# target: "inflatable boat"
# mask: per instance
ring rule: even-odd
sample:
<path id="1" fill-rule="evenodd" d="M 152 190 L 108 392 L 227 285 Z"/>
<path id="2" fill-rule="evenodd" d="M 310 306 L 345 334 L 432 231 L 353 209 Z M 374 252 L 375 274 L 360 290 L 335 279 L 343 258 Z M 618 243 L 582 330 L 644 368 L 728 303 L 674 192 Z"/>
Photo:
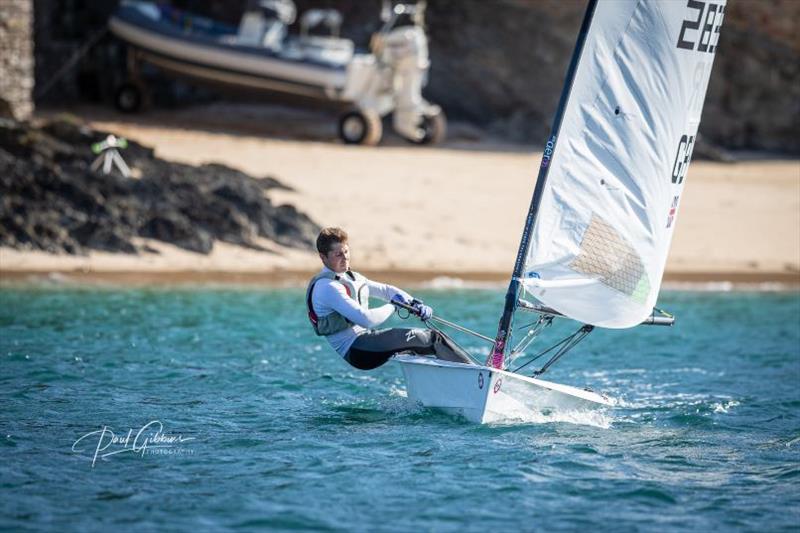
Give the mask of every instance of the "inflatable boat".
<path id="1" fill-rule="evenodd" d="M 375 145 L 382 137 L 382 117 L 392 114 L 394 130 L 411 142 L 423 144 L 441 141 L 445 134 L 446 121 L 440 108 L 426 101 L 421 94 L 429 69 L 427 38 L 423 29 L 425 3 L 385 5 L 382 16 L 383 26 L 372 38 L 369 51 L 357 51 L 352 41 L 338 36 L 342 17 L 335 10 L 309 10 L 300 19 L 300 34 L 289 36 L 288 27 L 295 21 L 296 11 L 292 0 L 260 0 L 257 9 L 245 12 L 238 27 L 228 25 L 166 6 L 139 0 L 124 0 L 110 20 L 110 31 L 129 46 L 128 79 L 115 91 L 115 104 L 121 111 L 132 112 L 139 110 L 146 99 L 146 87 L 140 74 L 140 64 L 145 61 L 165 72 L 216 85 L 224 85 L 258 92 L 277 93 L 335 103 L 344 109 L 339 122 L 339 135 L 345 143 Z M 328 35 L 318 35 L 320 27 L 327 29 Z"/>

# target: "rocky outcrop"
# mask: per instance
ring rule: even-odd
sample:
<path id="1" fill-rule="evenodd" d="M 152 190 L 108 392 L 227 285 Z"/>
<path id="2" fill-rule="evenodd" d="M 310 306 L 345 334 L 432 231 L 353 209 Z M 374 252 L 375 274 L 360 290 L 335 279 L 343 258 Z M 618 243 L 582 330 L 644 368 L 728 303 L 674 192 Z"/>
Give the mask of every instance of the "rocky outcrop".
<path id="1" fill-rule="evenodd" d="M 274 206 L 264 192 L 284 185 L 271 178 L 255 178 L 223 165 L 209 164 L 198 167 L 164 161 L 156 157 L 151 149 L 131 142 L 123 152 L 125 160 L 142 175 L 138 179 L 94 172 L 89 168 L 94 157 L 90 145 L 105 138 L 107 133 L 91 130 L 71 120 L 56 120 L 40 128 L 9 120 L 0 120 L 0 245 L 82 255 L 90 249 L 129 253 L 153 251 L 136 244 L 136 236 L 157 239 L 198 253 L 209 253 L 217 240 L 258 249 L 258 237 L 264 237 L 283 245 L 311 249 L 319 227 L 291 205 Z"/>

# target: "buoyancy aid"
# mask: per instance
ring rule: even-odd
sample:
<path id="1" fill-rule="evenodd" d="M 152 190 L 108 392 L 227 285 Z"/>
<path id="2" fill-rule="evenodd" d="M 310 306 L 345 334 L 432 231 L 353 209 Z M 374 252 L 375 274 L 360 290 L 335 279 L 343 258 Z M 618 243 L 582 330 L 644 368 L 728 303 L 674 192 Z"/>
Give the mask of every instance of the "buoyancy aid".
<path id="1" fill-rule="evenodd" d="M 316 334 L 322 336 L 330 335 L 344 330 L 352 326 L 352 322 L 336 311 L 321 317 L 317 315 L 313 308 L 312 297 L 315 284 L 322 279 L 329 279 L 334 280 L 343 285 L 348 296 L 357 302 L 359 306 L 367 308 L 369 299 L 369 289 L 367 285 L 367 278 L 353 271 L 348 271 L 342 274 L 337 274 L 328 270 L 324 270 L 312 278 L 308 285 L 306 297 L 309 319 Z"/>

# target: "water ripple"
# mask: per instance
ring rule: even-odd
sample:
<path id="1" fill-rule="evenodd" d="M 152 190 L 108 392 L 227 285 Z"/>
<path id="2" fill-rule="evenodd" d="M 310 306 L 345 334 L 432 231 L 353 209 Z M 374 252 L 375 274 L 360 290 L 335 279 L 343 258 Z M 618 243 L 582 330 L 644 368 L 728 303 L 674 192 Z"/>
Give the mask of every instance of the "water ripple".
<path id="1" fill-rule="evenodd" d="M 640 328 L 630 331 L 596 331 L 548 374 L 549 379 L 603 391 L 619 402 L 607 411 L 526 413 L 499 423 L 480 426 L 409 403 L 401 371 L 393 364 L 367 374 L 350 369 L 315 336 L 305 322 L 302 291 L 210 288 L 154 289 L 98 289 L 61 287 L 6 288 L 0 294 L 0 443 L 5 455 L 0 474 L 0 529 L 151 530 L 431 530 L 442 531 L 555 529 L 676 530 L 792 530 L 800 520 L 800 297 L 795 293 L 666 293 L 660 304 L 681 316 L 676 328 Z M 78 437 L 107 427 L 122 436 L 158 419 L 167 434 L 189 437 L 176 454 L 122 453 L 92 462 L 96 440 L 74 453 L 71 448 Z M 503 300 L 502 289 L 457 289 L 441 284 L 422 295 L 441 315 L 483 332 L 493 331 Z M 459 338 L 469 349 L 486 352 L 484 345 Z"/>

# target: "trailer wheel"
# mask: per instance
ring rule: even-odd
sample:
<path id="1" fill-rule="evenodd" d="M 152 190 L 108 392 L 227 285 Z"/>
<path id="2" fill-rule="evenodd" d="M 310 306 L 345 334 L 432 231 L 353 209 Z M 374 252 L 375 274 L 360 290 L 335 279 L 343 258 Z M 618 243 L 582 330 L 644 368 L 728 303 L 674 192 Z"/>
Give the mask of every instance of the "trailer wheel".
<path id="1" fill-rule="evenodd" d="M 134 113 L 142 109 L 145 97 L 143 88 L 138 84 L 131 82 L 127 82 L 120 85 L 115 92 L 114 97 L 114 106 L 120 111 L 126 113 Z"/>
<path id="2" fill-rule="evenodd" d="M 445 140 L 447 127 L 447 120 L 444 112 L 440 110 L 436 114 L 424 116 L 421 126 L 425 133 L 421 139 L 406 139 L 412 143 L 421 145 L 434 144 L 439 144 Z"/>
<path id="3" fill-rule="evenodd" d="M 338 128 L 339 136 L 345 144 L 360 144 L 372 146 L 376 145 L 380 142 L 382 135 L 382 122 L 380 117 L 377 113 L 370 111 L 355 110 L 344 114 L 340 119 Z"/>

